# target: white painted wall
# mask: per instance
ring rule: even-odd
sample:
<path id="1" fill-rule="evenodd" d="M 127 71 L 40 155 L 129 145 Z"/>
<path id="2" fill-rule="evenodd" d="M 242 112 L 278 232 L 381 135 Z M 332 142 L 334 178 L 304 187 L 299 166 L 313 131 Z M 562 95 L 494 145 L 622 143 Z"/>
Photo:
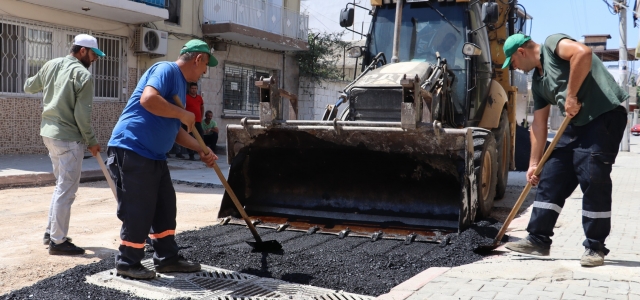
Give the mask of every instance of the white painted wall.
<path id="1" fill-rule="evenodd" d="M 302 78 L 301 76 L 299 86 L 298 119 L 303 120 L 320 120 L 324 113 L 327 105 L 336 103 L 338 99 L 339 94 L 349 82 L 345 81 L 323 81 L 320 83 L 313 83 L 307 78 Z M 339 112 L 343 111 L 347 105 L 345 103 L 339 107 Z"/>

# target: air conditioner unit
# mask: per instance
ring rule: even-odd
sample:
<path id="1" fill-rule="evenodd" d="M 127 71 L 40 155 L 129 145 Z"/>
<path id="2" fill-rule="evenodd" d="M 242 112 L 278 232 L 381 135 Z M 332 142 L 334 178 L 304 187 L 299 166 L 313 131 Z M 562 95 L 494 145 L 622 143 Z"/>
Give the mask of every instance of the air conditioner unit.
<path id="1" fill-rule="evenodd" d="M 167 54 L 168 36 L 167 32 L 144 27 L 141 27 L 136 30 L 136 42 L 135 53 L 143 53 L 150 54 L 156 56 L 163 56 Z"/>

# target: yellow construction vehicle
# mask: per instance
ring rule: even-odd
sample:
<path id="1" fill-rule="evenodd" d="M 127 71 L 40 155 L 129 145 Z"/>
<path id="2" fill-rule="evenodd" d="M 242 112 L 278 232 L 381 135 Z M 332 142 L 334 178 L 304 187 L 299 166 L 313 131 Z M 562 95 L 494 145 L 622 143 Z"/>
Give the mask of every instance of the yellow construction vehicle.
<path id="1" fill-rule="evenodd" d="M 283 120 L 282 95 L 274 78 L 266 78 L 256 84 L 260 87 L 260 120 L 243 119 L 240 125 L 227 125 L 227 149 L 230 166 L 228 181 L 251 217 L 263 226 L 339 234 L 404 239 L 408 241 L 440 241 L 444 233 L 461 231 L 475 220 L 490 214 L 494 199 L 504 196 L 509 169 L 513 167 L 516 88 L 511 85 L 510 71 L 501 69 L 505 59 L 502 46 L 508 34 L 522 30 L 526 14 L 518 13 L 516 1 L 412 0 L 372 0 L 372 19 L 365 46 L 348 49 L 352 57 L 363 57 L 362 72 L 327 109 L 322 120 Z M 218 216 L 226 223 L 238 215 L 226 193 Z M 348 28 L 353 22 L 353 8 L 348 5 L 341 13 L 341 25 Z"/>

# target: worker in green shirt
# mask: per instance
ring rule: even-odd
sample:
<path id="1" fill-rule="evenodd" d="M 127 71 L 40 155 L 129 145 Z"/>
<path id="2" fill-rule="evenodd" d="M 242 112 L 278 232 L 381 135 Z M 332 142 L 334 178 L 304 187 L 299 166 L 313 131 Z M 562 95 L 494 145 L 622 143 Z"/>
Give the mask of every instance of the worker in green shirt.
<path id="1" fill-rule="evenodd" d="M 555 224 L 566 200 L 579 185 L 583 193 L 582 223 L 586 238 L 583 243 L 585 250 L 580 262 L 583 267 L 601 266 L 609 251 L 605 246 L 605 240 L 610 233 L 611 223 L 612 188 L 611 173 L 627 121 L 627 110 L 620 105 L 630 97 L 616 82 L 603 64 L 587 46 L 564 34 L 555 34 L 548 37 L 543 44 L 538 44 L 523 34 L 514 34 L 506 40 L 503 47 L 507 59 L 502 67 L 512 66 L 525 72 L 534 71 L 531 88 L 534 102 L 534 117 L 530 131 L 531 143 L 530 166 L 526 176 L 529 183 L 538 188 L 527 230 L 530 234 L 520 241 L 507 243 L 505 247 L 510 250 L 523 253 L 545 256 L 549 254 Z M 534 172 L 542 158 L 548 132 L 547 124 L 551 105 L 556 105 L 571 120 L 546 163 L 540 176 L 535 176 Z"/>
<path id="2" fill-rule="evenodd" d="M 206 145 L 215 152 L 215 148 L 217 143 L 219 131 L 216 121 L 212 120 L 213 116 L 212 111 L 208 110 L 205 114 L 205 119 L 201 125 L 203 130 L 204 136 L 203 134 L 203 139 Z"/>
<path id="3" fill-rule="evenodd" d="M 24 86 L 24 91 L 28 93 L 43 93 L 43 108 L 40 132 L 52 162 L 54 175 L 56 179 L 56 187 L 53 193 L 43 242 L 49 245 L 49 255 L 73 255 L 84 254 L 84 249 L 75 246 L 67 236 L 69 228 L 70 210 L 78 189 L 85 147 L 95 156 L 101 150 L 91 126 L 91 117 L 94 92 L 94 85 L 92 75 L 88 70 L 92 63 L 106 54 L 99 50 L 96 38 L 86 34 L 80 34 L 75 37 L 69 55 L 48 61 L 34 76 L 27 79 Z"/>

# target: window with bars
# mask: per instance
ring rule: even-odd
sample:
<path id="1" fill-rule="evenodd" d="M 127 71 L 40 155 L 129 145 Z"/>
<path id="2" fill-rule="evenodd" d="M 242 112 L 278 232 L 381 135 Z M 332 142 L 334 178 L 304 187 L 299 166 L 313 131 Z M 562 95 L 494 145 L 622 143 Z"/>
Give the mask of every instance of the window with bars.
<path id="1" fill-rule="evenodd" d="M 0 94 L 6 94 L 19 95 L 24 94 L 23 87 L 24 83 L 28 77 L 35 75 L 46 62 L 54 58 L 68 55 L 75 35 L 88 32 L 80 29 L 64 28 L 59 28 L 45 24 L 33 23 L 17 20 L 8 20 L 0 18 Z M 93 63 L 89 70 L 94 75 L 94 98 L 117 100 L 121 97 L 122 86 L 128 78 L 124 72 L 126 65 L 123 54 L 124 38 L 99 34 L 91 34 L 97 39 L 99 48 L 108 55 Z"/>
<path id="2" fill-rule="evenodd" d="M 254 83 L 262 77 L 269 77 L 269 70 L 256 67 L 229 63 L 225 64 L 223 83 L 223 106 L 225 114 L 259 115 L 259 90 Z"/>

